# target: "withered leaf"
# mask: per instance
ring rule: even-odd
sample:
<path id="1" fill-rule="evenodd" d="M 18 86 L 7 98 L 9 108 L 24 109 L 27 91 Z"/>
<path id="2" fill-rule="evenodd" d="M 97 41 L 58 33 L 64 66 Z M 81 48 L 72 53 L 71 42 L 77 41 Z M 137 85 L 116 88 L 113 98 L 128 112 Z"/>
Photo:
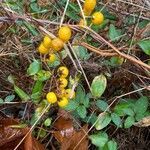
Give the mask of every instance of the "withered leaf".
<path id="1" fill-rule="evenodd" d="M 11 118 L 5 117 L 0 114 L 0 150 L 11 150 L 15 148 L 23 137 L 29 132 L 29 128 L 28 127 L 24 128 L 13 128 L 12 125 L 19 125 L 19 122 L 16 120 Z M 32 137 L 31 133 L 30 132 L 23 142 L 19 147 L 18 150 L 44 150 L 44 147 L 36 140 Z"/>
<path id="2" fill-rule="evenodd" d="M 138 127 L 146 127 L 150 126 L 150 116 L 146 117 L 143 118 L 143 119 L 136 123 L 134 125 Z"/>
<path id="3" fill-rule="evenodd" d="M 88 131 L 88 127 L 89 126 L 85 125 L 78 131 L 74 128 L 72 119 L 69 118 L 71 117 L 62 116 L 55 122 L 54 126 L 55 130 L 53 133 L 54 137 L 57 139 L 60 144 L 60 149 L 63 150 L 74 150 L 72 149 L 76 150 L 80 149 L 81 150 L 87 150 L 88 148 L 88 135 L 87 137 L 86 132 Z"/>

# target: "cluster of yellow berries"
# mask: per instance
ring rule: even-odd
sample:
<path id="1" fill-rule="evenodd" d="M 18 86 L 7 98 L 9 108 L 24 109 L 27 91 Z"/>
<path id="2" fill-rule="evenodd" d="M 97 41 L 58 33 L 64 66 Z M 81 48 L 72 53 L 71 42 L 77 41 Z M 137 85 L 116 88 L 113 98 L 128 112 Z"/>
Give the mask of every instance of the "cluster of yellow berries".
<path id="1" fill-rule="evenodd" d="M 75 98 L 75 92 L 71 90 L 73 89 L 64 89 L 66 88 L 68 84 L 68 80 L 66 78 L 68 77 L 69 71 L 67 67 L 63 66 L 62 66 L 58 68 L 57 73 L 59 77 L 57 81 L 59 82 L 57 82 L 58 84 L 58 89 L 54 92 L 49 92 L 46 96 L 47 101 L 50 103 L 52 103 L 52 104 L 57 102 L 59 107 L 63 107 L 67 106 L 67 105 L 69 101 L 69 99 L 71 99 Z"/>
<path id="2" fill-rule="evenodd" d="M 83 7 L 83 11 L 85 16 L 90 16 L 94 9 L 96 5 L 96 0 L 85 0 Z M 91 20 L 94 25 L 98 25 L 102 23 L 104 20 L 104 16 L 101 12 L 97 11 L 96 13 L 95 11 L 92 15 L 92 20 Z M 87 24 L 82 18 L 79 23 L 79 25 L 85 26 Z"/>
<path id="3" fill-rule="evenodd" d="M 38 48 L 38 52 L 42 54 L 49 54 L 49 60 L 51 63 L 55 61 L 56 57 L 57 56 L 53 53 L 60 51 L 64 46 L 64 43 L 69 41 L 70 37 L 71 39 L 72 32 L 71 34 L 71 30 L 68 26 L 64 26 L 60 28 L 58 32 L 58 37 L 57 37 L 53 39 L 52 39 L 48 36 L 46 35 Z"/>

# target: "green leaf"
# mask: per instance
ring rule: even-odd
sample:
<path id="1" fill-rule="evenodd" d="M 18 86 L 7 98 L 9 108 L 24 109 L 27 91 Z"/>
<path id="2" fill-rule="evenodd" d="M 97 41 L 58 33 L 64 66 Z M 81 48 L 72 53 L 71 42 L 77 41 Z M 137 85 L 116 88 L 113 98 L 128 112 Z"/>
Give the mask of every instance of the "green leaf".
<path id="1" fill-rule="evenodd" d="M 130 108 L 126 108 L 122 111 L 124 111 L 124 114 L 131 116 L 134 116 L 135 115 L 134 111 Z"/>
<path id="2" fill-rule="evenodd" d="M 27 70 L 27 74 L 31 76 L 36 74 L 40 71 L 41 67 L 41 62 L 40 64 L 39 60 L 34 60 L 29 66 L 29 68 Z"/>
<path id="3" fill-rule="evenodd" d="M 0 98 L 0 105 L 4 103 L 4 102 L 2 98 Z"/>
<path id="4" fill-rule="evenodd" d="M 46 131 L 43 129 L 41 127 L 38 133 L 38 135 L 40 138 L 44 138 L 46 135 Z"/>
<path id="5" fill-rule="evenodd" d="M 136 121 L 140 121 L 141 119 L 145 117 L 145 114 L 143 114 L 139 113 L 135 115 L 135 117 Z"/>
<path id="6" fill-rule="evenodd" d="M 11 84 L 15 84 L 15 80 L 13 75 L 10 74 L 7 79 L 8 79 L 8 80 Z"/>
<path id="7" fill-rule="evenodd" d="M 148 98 L 144 96 L 142 97 L 136 101 L 134 109 L 136 114 L 141 114 L 145 113 L 148 107 Z"/>
<path id="8" fill-rule="evenodd" d="M 108 150 L 117 150 L 117 143 L 113 140 L 110 140 L 110 142 L 109 140 L 107 144 Z"/>
<path id="9" fill-rule="evenodd" d="M 104 92 L 106 88 L 107 84 L 107 80 L 105 76 L 101 74 L 101 75 L 95 77 L 93 81 L 92 80 L 91 89 L 92 95 L 97 98 L 101 97 L 101 96 Z"/>
<path id="10" fill-rule="evenodd" d="M 96 105 L 100 110 L 105 111 L 106 109 L 107 108 L 108 108 L 108 106 L 107 102 L 106 102 L 102 100 L 97 100 L 96 103 Z M 108 110 L 109 110 L 110 109 L 108 109 Z"/>
<path id="11" fill-rule="evenodd" d="M 44 86 L 43 82 L 38 80 L 37 80 L 34 85 L 32 90 L 31 99 L 34 101 L 32 102 L 38 103 L 39 102 L 42 95 L 43 86 Z"/>
<path id="12" fill-rule="evenodd" d="M 150 40 L 149 39 L 147 40 L 143 40 L 139 42 L 138 43 L 138 44 L 142 50 L 143 50 L 145 54 L 150 55 Z"/>
<path id="13" fill-rule="evenodd" d="M 122 65 L 122 64 L 124 60 L 124 58 L 123 57 L 113 56 L 112 58 L 111 56 L 110 63 L 113 67 L 114 66 Z"/>
<path id="14" fill-rule="evenodd" d="M 10 102 L 14 100 L 15 96 L 16 95 L 7 95 L 9 96 L 5 97 L 4 101 L 6 102 Z"/>
<path id="15" fill-rule="evenodd" d="M 86 117 L 87 111 L 85 106 L 83 105 L 79 105 L 77 108 L 77 113 L 78 113 L 80 117 L 84 119 Z"/>
<path id="16" fill-rule="evenodd" d="M 14 89 L 17 95 L 24 101 L 28 101 L 30 98 L 30 96 L 20 88 L 18 86 L 14 85 Z"/>
<path id="17" fill-rule="evenodd" d="M 44 121 L 44 125 L 47 127 L 51 125 L 52 119 L 53 118 L 48 118 Z"/>
<path id="18" fill-rule="evenodd" d="M 75 100 L 76 101 L 79 103 L 83 104 L 83 103 L 85 96 L 85 92 L 83 87 L 82 86 L 78 86 L 76 91 L 76 95 Z"/>
<path id="19" fill-rule="evenodd" d="M 119 40 L 121 35 L 121 31 L 116 29 L 116 28 L 112 23 L 109 28 L 109 37 L 111 41 L 118 41 Z"/>
<path id="20" fill-rule="evenodd" d="M 95 134 L 89 136 L 90 141 L 91 139 L 92 144 L 100 148 L 105 147 L 103 146 L 107 143 L 108 139 L 108 135 L 106 133 L 102 132 Z"/>
<path id="21" fill-rule="evenodd" d="M 133 116 L 128 116 L 130 117 L 127 117 L 124 123 L 124 127 L 126 128 L 130 128 L 135 122 L 135 120 Z"/>
<path id="22" fill-rule="evenodd" d="M 79 59 L 84 60 L 86 60 L 90 58 L 90 55 L 85 47 L 81 46 L 73 46 L 74 51 L 77 55 Z"/>
<path id="23" fill-rule="evenodd" d="M 129 103 L 123 102 L 121 102 L 114 107 L 114 112 L 120 116 L 124 116 L 125 114 L 124 110 L 129 108 L 130 107 Z"/>
<path id="24" fill-rule="evenodd" d="M 98 116 L 97 121 L 97 122 L 95 126 L 96 130 L 100 130 L 104 128 L 111 122 L 111 118 L 109 114 L 107 113 L 102 113 Z"/>
<path id="25" fill-rule="evenodd" d="M 76 108 L 80 105 L 74 100 L 70 100 L 68 104 L 65 108 L 65 110 L 72 111 L 76 110 Z"/>
<path id="26" fill-rule="evenodd" d="M 37 74 L 36 79 L 37 77 L 37 80 L 41 81 L 45 81 L 49 79 L 51 76 L 51 72 L 50 71 L 40 70 Z"/>
<path id="27" fill-rule="evenodd" d="M 87 109 L 89 106 L 89 95 L 87 94 L 84 99 L 83 104 Z"/>
<path id="28" fill-rule="evenodd" d="M 112 121 L 118 128 L 121 127 L 122 127 L 122 121 L 120 117 L 121 116 L 116 115 L 118 114 L 112 113 L 111 116 Z"/>

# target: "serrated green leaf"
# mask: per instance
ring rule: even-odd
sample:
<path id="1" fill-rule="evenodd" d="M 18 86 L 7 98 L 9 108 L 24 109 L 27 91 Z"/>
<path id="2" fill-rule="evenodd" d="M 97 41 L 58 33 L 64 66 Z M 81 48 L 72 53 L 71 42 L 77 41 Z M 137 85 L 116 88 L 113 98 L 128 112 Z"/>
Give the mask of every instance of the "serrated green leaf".
<path id="1" fill-rule="evenodd" d="M 84 60 L 86 60 L 90 58 L 90 55 L 85 47 L 81 46 L 73 46 L 74 51 L 77 55 L 79 59 Z"/>
<path id="2" fill-rule="evenodd" d="M 16 95 L 7 95 L 9 96 L 5 97 L 4 101 L 6 102 L 10 102 L 14 100 L 15 96 Z"/>
<path id="3" fill-rule="evenodd" d="M 108 137 L 106 133 L 102 132 L 95 134 L 89 136 L 90 141 L 91 139 L 92 144 L 100 148 L 104 147 L 104 146 L 107 142 L 108 141 Z"/>
<path id="4" fill-rule="evenodd" d="M 87 109 L 89 106 L 89 95 L 87 94 L 84 99 L 83 104 Z"/>
<path id="5" fill-rule="evenodd" d="M 111 41 L 118 41 L 119 40 L 121 35 L 121 31 L 117 29 L 116 28 L 112 23 L 109 28 L 109 37 Z"/>
<path id="6" fill-rule="evenodd" d="M 77 112 L 80 117 L 84 119 L 86 117 L 87 111 L 85 106 L 83 105 L 79 105 L 77 108 Z"/>
<path id="7" fill-rule="evenodd" d="M 144 96 L 142 97 L 136 101 L 134 108 L 136 114 L 141 114 L 145 113 L 148 107 L 148 98 Z"/>
<path id="8" fill-rule="evenodd" d="M 34 60 L 29 66 L 29 68 L 27 70 L 27 74 L 31 76 L 36 74 L 40 71 L 41 67 L 41 62 L 40 64 L 39 60 Z"/>
<path id="9" fill-rule="evenodd" d="M 121 116 L 116 115 L 118 114 L 112 113 L 111 116 L 112 121 L 118 128 L 121 127 L 122 127 L 122 121 L 120 117 Z"/>
<path id="10" fill-rule="evenodd" d="M 101 97 L 101 96 L 104 92 L 106 88 L 107 84 L 107 80 L 105 76 L 101 74 L 101 75 L 95 77 L 93 81 L 92 80 L 91 88 L 91 92 L 93 96 L 97 98 Z"/>
<path id="11" fill-rule="evenodd" d="M 51 72 L 50 71 L 40 70 L 37 74 L 36 78 L 38 79 L 36 80 L 43 81 L 41 82 L 48 80 L 51 76 Z"/>
<path id="12" fill-rule="evenodd" d="M 65 108 L 65 110 L 72 111 L 76 110 L 76 108 L 80 105 L 74 100 L 70 100 L 68 104 Z"/>
<path id="13" fill-rule="evenodd" d="M 96 103 L 96 105 L 100 110 L 105 111 L 108 107 L 108 106 L 107 102 L 106 102 L 102 100 L 97 100 Z M 109 110 L 109 109 L 108 108 L 108 110 Z"/>
<path id="14" fill-rule="evenodd" d="M 96 130 L 100 130 L 106 127 L 111 121 L 111 116 L 107 113 L 103 113 L 99 115 L 97 119 L 98 119 L 97 122 L 95 126 Z"/>
<path id="15" fill-rule="evenodd" d="M 41 127 L 38 133 L 38 137 L 43 138 L 46 136 L 46 131 L 43 129 Z"/>
<path id="16" fill-rule="evenodd" d="M 124 127 L 126 128 L 130 128 L 135 122 L 135 118 L 132 116 L 128 116 L 130 117 L 127 117 L 124 123 Z"/>
<path id="17" fill-rule="evenodd" d="M 138 44 L 145 54 L 150 55 L 150 40 L 143 40 L 138 43 Z"/>
<path id="18" fill-rule="evenodd" d="M 82 86 L 78 86 L 76 91 L 76 95 L 75 100 L 76 101 L 79 103 L 83 104 L 83 103 L 85 96 L 85 92 L 83 87 Z"/>

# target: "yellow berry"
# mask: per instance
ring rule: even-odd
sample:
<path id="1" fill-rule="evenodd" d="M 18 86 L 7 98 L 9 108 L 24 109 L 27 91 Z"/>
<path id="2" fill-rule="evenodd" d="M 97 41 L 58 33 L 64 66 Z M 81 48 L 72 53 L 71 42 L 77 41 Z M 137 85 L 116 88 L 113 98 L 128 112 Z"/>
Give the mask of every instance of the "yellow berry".
<path id="1" fill-rule="evenodd" d="M 52 63 L 56 60 L 56 55 L 54 54 L 49 54 L 49 62 Z"/>
<path id="2" fill-rule="evenodd" d="M 104 20 L 104 15 L 100 12 L 95 12 L 92 16 L 92 23 L 96 25 L 97 25 L 101 24 Z"/>
<path id="3" fill-rule="evenodd" d="M 42 42 L 38 48 L 38 52 L 42 54 L 47 54 L 49 51 L 50 50 L 45 47 L 44 46 Z"/>
<path id="4" fill-rule="evenodd" d="M 67 106 L 68 102 L 68 99 L 65 97 L 64 97 L 59 100 L 61 101 L 58 101 L 58 105 L 59 107 L 63 107 Z"/>
<path id="5" fill-rule="evenodd" d="M 59 78 L 58 80 L 60 89 L 61 88 L 65 88 L 68 84 L 68 83 L 67 79 L 63 78 Z"/>
<path id="6" fill-rule="evenodd" d="M 64 97 L 65 95 L 65 89 L 63 88 L 59 88 L 61 89 L 58 89 L 56 93 L 57 93 L 57 97 L 60 98 Z"/>
<path id="7" fill-rule="evenodd" d="M 86 19 L 84 22 L 84 19 L 81 19 L 79 23 L 80 24 L 78 25 L 82 27 L 87 25 Z"/>
<path id="8" fill-rule="evenodd" d="M 69 41 L 70 37 L 71 39 L 72 32 L 71 34 L 71 29 L 67 26 L 63 26 L 65 27 L 61 27 L 58 32 L 58 36 L 61 40 L 65 42 Z"/>
<path id="9" fill-rule="evenodd" d="M 65 93 L 65 97 L 69 99 L 71 99 L 75 98 L 75 92 L 71 89 L 66 89 Z"/>
<path id="10" fill-rule="evenodd" d="M 50 103 L 55 103 L 57 100 L 56 94 L 53 92 L 49 92 L 46 96 L 47 101 Z"/>
<path id="11" fill-rule="evenodd" d="M 85 0 L 83 8 L 87 10 L 88 11 L 93 11 L 96 5 L 96 0 Z"/>
<path id="12" fill-rule="evenodd" d="M 59 76 L 63 78 L 66 78 L 68 76 L 69 72 L 68 68 L 64 66 L 62 66 L 58 68 L 58 72 L 57 70 Z"/>
<path id="13" fill-rule="evenodd" d="M 51 46 L 52 41 L 50 37 L 49 36 L 45 36 L 43 40 L 43 43 L 44 47 L 49 49 Z"/>
<path id="14" fill-rule="evenodd" d="M 83 11 L 85 16 L 91 16 L 89 15 L 93 12 L 90 10 L 88 10 L 84 8 Z"/>
<path id="15" fill-rule="evenodd" d="M 52 40 L 52 47 L 55 51 L 59 51 L 63 48 L 64 44 L 64 43 L 60 38 L 56 38 Z"/>

